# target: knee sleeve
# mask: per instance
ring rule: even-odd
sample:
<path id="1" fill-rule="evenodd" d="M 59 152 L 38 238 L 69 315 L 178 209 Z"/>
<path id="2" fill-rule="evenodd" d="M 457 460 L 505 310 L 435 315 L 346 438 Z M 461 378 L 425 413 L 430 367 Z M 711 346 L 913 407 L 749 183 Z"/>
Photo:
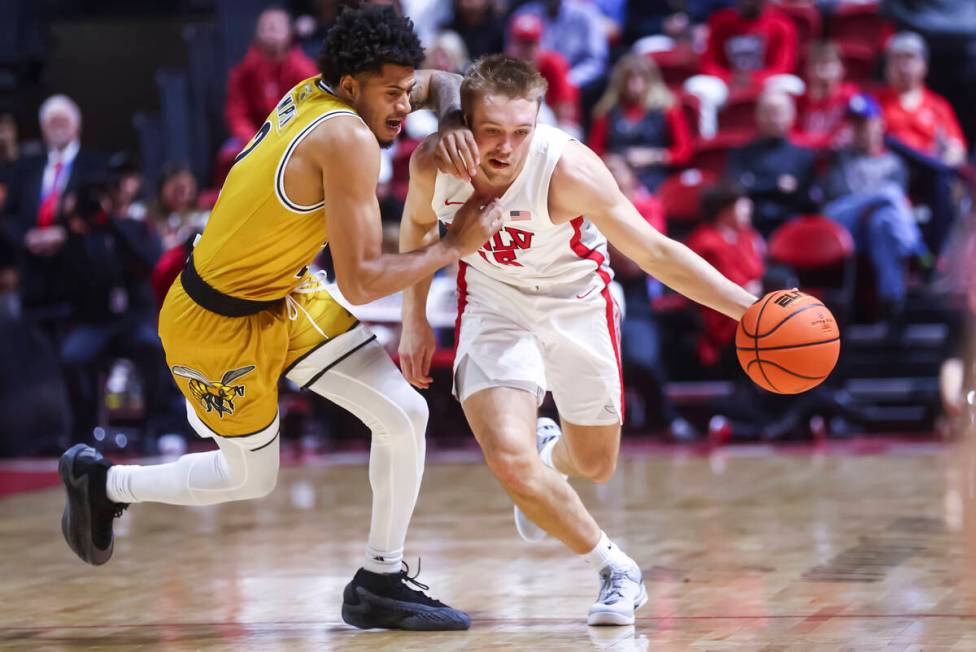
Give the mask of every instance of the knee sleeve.
<path id="1" fill-rule="evenodd" d="M 405 380 L 383 348 L 373 340 L 367 340 L 340 359 L 326 366 L 306 383 L 308 388 L 356 415 L 373 432 L 368 475 L 374 496 L 367 553 L 373 559 L 398 560 L 402 554 L 408 526 L 418 494 L 423 473 L 425 453 L 425 434 L 428 417 L 427 403 Z"/>

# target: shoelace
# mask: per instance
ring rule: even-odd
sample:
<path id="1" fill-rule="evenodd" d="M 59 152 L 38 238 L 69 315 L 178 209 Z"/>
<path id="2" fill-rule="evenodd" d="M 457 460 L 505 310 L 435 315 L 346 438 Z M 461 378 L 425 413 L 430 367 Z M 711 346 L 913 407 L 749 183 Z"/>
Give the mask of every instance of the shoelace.
<path id="1" fill-rule="evenodd" d="M 417 589 L 412 589 L 408 586 L 404 586 L 407 590 L 420 592 L 432 605 L 439 606 L 444 606 L 446 605 L 422 592 L 430 590 L 429 586 L 417 580 L 421 570 L 421 560 L 418 556 L 417 571 L 413 576 L 409 576 L 409 565 L 404 561 L 401 562 L 403 568 L 400 574 L 401 581 L 405 584 L 413 585 Z"/>
<path id="2" fill-rule="evenodd" d="M 311 325 L 325 340 L 329 338 L 322 330 L 301 304 L 290 295 L 295 294 L 313 294 L 325 290 L 327 277 L 327 273 L 324 269 L 319 271 L 306 275 L 302 283 L 289 294 L 285 297 L 285 301 L 289 320 L 294 321 L 297 319 L 300 313 L 305 315 Z"/>
<path id="3" fill-rule="evenodd" d="M 608 602 L 611 597 L 616 596 L 618 600 L 623 598 L 622 588 L 623 582 L 628 578 L 625 571 L 611 569 L 608 574 L 604 577 L 603 583 L 601 587 L 601 602 Z"/>

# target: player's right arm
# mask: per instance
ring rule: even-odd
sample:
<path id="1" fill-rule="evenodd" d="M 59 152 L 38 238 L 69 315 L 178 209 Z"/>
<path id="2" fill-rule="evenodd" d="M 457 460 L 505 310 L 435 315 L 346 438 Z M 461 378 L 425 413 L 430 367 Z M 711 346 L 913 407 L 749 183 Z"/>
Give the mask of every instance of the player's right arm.
<path id="1" fill-rule="evenodd" d="M 317 128 L 308 138 L 307 151 L 322 173 L 325 214 L 338 287 L 345 298 L 353 304 L 364 304 L 406 288 L 432 275 L 434 271 L 475 251 L 502 226 L 502 213 L 496 202 L 487 203 L 482 209 L 477 200 L 468 202 L 458 213 L 460 223 L 447 238 L 406 254 L 386 254 L 382 252 L 382 225 L 376 191 L 380 162 L 379 147 L 372 132 L 357 118 L 338 117 Z"/>
<path id="2" fill-rule="evenodd" d="M 438 219 L 431 205 L 437 173 L 436 152 L 436 142 L 428 138 L 410 155 L 410 181 L 400 228 L 400 252 L 412 252 L 439 241 Z M 402 329 L 399 347 L 400 365 L 405 379 L 418 388 L 428 388 L 432 380 L 429 373 L 432 356 L 436 347 L 436 339 L 426 315 L 426 306 L 432 277 L 428 277 L 403 290 Z"/>

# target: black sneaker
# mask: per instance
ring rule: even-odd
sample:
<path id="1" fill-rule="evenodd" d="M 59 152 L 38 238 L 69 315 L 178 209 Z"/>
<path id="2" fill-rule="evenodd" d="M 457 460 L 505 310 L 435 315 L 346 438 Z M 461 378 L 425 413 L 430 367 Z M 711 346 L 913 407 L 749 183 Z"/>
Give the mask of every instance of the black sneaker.
<path id="1" fill-rule="evenodd" d="M 348 624 L 362 629 L 381 628 L 419 631 L 464 630 L 470 628 L 470 617 L 465 613 L 450 607 L 422 592 L 430 588 L 408 575 L 408 569 L 404 563 L 404 569 L 398 573 L 384 574 L 374 573 L 361 568 L 345 588 L 343 595 L 342 618 Z"/>
<path id="2" fill-rule="evenodd" d="M 113 465 L 93 448 L 84 444 L 77 444 L 61 455 L 58 470 L 67 492 L 67 500 L 62 519 L 62 532 L 70 548 L 84 561 L 93 565 L 102 565 L 112 557 L 114 540 L 113 531 L 113 520 L 127 508 L 128 504 L 116 503 L 108 499 L 106 491 L 107 470 Z"/>

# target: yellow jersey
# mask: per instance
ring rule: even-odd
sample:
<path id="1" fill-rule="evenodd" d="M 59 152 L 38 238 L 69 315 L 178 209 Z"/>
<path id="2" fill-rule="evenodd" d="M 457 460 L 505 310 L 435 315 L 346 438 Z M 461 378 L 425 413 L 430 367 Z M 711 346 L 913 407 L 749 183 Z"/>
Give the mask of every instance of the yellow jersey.
<path id="1" fill-rule="evenodd" d="M 312 205 L 301 205 L 291 200 L 285 192 L 284 175 L 290 157 L 302 140 L 316 127 L 334 117 L 344 115 L 359 116 L 351 107 L 333 94 L 320 76 L 303 80 L 284 96 L 257 133 L 236 158 L 202 235 L 193 250 L 193 263 L 201 278 L 221 293 L 246 300 L 265 301 L 281 299 L 300 284 L 307 268 L 326 244 L 328 236 L 322 201 Z"/>

